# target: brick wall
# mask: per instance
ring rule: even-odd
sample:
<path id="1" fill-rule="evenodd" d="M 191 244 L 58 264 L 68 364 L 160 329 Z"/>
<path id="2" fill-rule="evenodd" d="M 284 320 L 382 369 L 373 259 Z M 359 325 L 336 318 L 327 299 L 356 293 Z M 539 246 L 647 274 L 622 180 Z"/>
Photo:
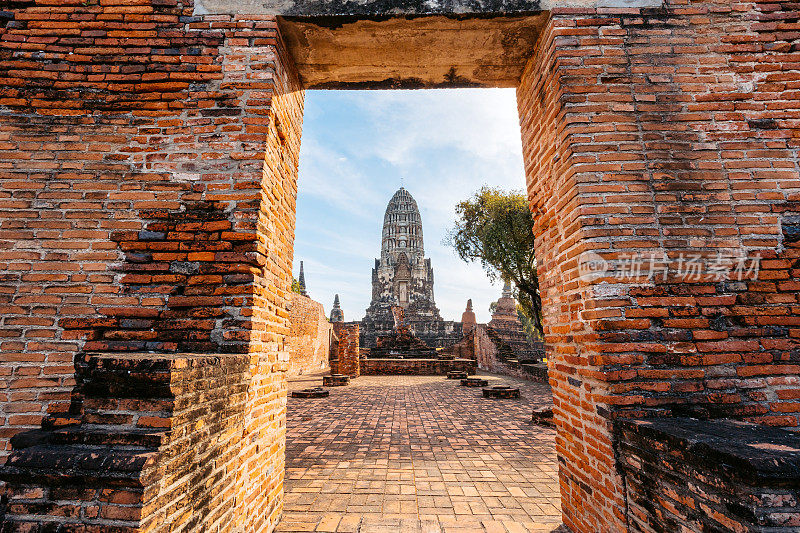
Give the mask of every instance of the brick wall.
<path id="1" fill-rule="evenodd" d="M 333 340 L 333 326 L 327 319 L 322 304 L 300 294 L 292 293 L 290 303 L 290 329 L 286 341 L 287 350 L 289 354 L 289 367 L 286 376 L 293 376 L 325 371 L 329 370 L 329 362 Z"/>
<path id="2" fill-rule="evenodd" d="M 770 425 L 798 427 L 800 387 L 796 329 L 798 323 L 796 245 L 797 145 L 794 118 L 800 105 L 794 89 L 795 37 L 783 24 L 793 21 L 790 3 L 674 0 L 664 9 L 555 10 L 525 71 L 518 93 L 529 201 L 536 218 L 537 254 L 545 318 L 550 380 L 553 388 L 565 523 L 577 531 L 592 531 L 599 523 L 611 530 L 625 529 L 625 496 L 614 459 L 613 419 L 620 417 L 663 416 L 731 417 Z M 703 264 L 710 265 L 718 253 L 763 258 L 759 279 L 719 280 L 707 273 L 694 280 L 681 274 L 681 253 L 691 257 L 701 252 Z M 625 260 L 654 252 L 671 268 L 666 278 L 630 274 Z M 608 263 L 607 275 L 581 277 L 581 253 L 592 252 Z"/>
<path id="3" fill-rule="evenodd" d="M 453 370 L 464 371 L 470 374 L 475 374 L 477 365 L 474 359 L 452 359 L 448 360 L 436 359 L 386 359 L 366 358 L 361 361 L 361 374 L 367 375 L 444 375 Z"/>
<path id="4" fill-rule="evenodd" d="M 205 355 L 186 356 L 142 354 L 105 355 L 87 354 L 78 361 L 78 385 L 73 396 L 72 413 L 77 423 L 60 426 L 58 418 L 45 426 L 51 431 L 20 433 L 13 439 L 15 448 L 4 469 L 4 478 L 9 481 L 9 503 L 2 527 L 11 531 L 34 530 L 41 518 L 55 520 L 67 527 L 80 523 L 97 530 L 132 531 L 226 531 L 235 520 L 231 497 L 235 490 L 242 443 L 239 437 L 244 426 L 249 361 L 246 355 L 209 356 Z"/>
<path id="5" fill-rule="evenodd" d="M 248 358 L 247 381 L 235 465 L 226 471 L 226 527 L 264 530 L 277 521 L 281 511 L 287 355 L 283 340 L 290 327 L 286 300 L 291 278 L 297 167 L 304 94 L 278 35 L 275 19 L 220 16 L 193 17 L 191 2 L 118 1 L 114 2 L 19 2 L 0 19 L 0 66 L 5 74 L 0 94 L 0 284 L 2 375 L 0 445 L 7 455 L 10 435 L 38 427 L 46 413 L 65 413 L 74 381 L 73 359 L 84 351 L 174 353 L 240 353 Z M 210 436 L 198 429 L 191 442 L 201 448 Z"/>
<path id="6" fill-rule="evenodd" d="M 498 364 L 497 355 L 498 348 L 488 334 L 486 329 L 483 325 L 479 325 L 473 330 L 472 337 L 472 345 L 474 349 L 474 353 L 473 357 L 477 362 L 477 366 L 483 370 L 498 371 L 497 364 Z"/>
<path id="7" fill-rule="evenodd" d="M 338 322 L 332 324 L 336 335 L 335 348 L 332 353 L 332 358 L 330 363 L 331 373 L 347 375 L 355 378 L 361 374 L 360 363 L 360 325 L 357 323 L 348 323 Z"/>
<path id="8" fill-rule="evenodd" d="M 10 435 L 38 427 L 47 413 L 49 424 L 69 423 L 76 414 L 68 411 L 75 356 L 82 362 L 86 352 L 149 352 L 156 367 L 167 353 L 240 354 L 248 359 L 242 421 L 223 505 L 232 509 L 225 527 L 262 531 L 275 523 L 281 512 L 288 308 L 303 93 L 271 17 L 193 16 L 189 1 L 111 0 L 100 3 L 26 0 L 0 16 L 0 239 L 1 446 L 7 455 Z M 664 416 L 729 417 L 796 429 L 800 410 L 797 291 L 800 218 L 795 202 L 798 189 L 795 13 L 792 3 L 668 0 L 666 10 L 555 10 L 524 73 L 518 94 L 530 204 L 536 215 L 537 246 L 554 403 L 565 523 L 577 531 L 622 530 L 626 521 L 624 488 L 615 460 L 614 420 L 623 417 Z M 706 266 L 718 252 L 763 258 L 758 280 L 686 279 L 680 257 L 703 251 Z M 664 279 L 632 275 L 624 261 L 655 251 L 672 267 Z M 580 255 L 591 250 L 610 266 L 606 276 L 581 278 Z M 218 437 L 197 431 L 200 449 Z M 354 355 L 339 372 L 353 373 Z M 169 425 L 190 427 L 171 415 Z"/>
<path id="9" fill-rule="evenodd" d="M 753 531 L 794 532 L 800 528 L 800 452 L 796 436 L 788 431 L 751 424 L 726 421 L 704 421 L 678 418 L 620 422 L 617 429 L 621 441 L 620 458 L 627 495 L 629 532 L 656 533 L 679 531 L 722 531 L 742 533 Z"/>
<path id="10" fill-rule="evenodd" d="M 442 350 L 442 353 L 450 355 L 459 358 L 475 358 L 476 349 L 475 346 L 475 337 L 473 330 L 475 326 L 473 325 L 467 333 L 465 333 L 461 340 L 457 343 Z"/>

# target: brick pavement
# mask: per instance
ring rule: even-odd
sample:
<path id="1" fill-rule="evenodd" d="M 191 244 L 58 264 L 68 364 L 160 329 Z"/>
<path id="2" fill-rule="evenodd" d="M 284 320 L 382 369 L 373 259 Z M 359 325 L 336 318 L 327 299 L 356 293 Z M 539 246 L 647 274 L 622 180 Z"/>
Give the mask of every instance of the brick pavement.
<path id="1" fill-rule="evenodd" d="M 554 531 L 561 522 L 554 430 L 529 425 L 531 408 L 551 403 L 550 392 L 546 385 L 488 375 L 493 384 L 514 383 L 522 389 L 522 400 L 489 400 L 481 397 L 481 389 L 461 387 L 458 382 L 430 376 L 361 376 L 348 387 L 332 388 L 328 399 L 289 399 L 287 410 L 285 509 L 278 531 L 330 531 L 370 533 L 402 531 L 447 532 L 497 532 Z M 321 377 L 301 376 L 289 383 L 290 390 L 321 384 Z"/>

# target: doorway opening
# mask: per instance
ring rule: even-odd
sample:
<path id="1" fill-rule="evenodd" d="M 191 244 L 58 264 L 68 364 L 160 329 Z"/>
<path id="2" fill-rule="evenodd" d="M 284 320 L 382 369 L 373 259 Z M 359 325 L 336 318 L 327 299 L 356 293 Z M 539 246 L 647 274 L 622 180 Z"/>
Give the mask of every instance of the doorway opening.
<path id="1" fill-rule="evenodd" d="M 512 89 L 454 89 L 430 91 L 308 91 L 299 171 L 292 318 L 316 325 L 322 311 L 334 333 L 329 345 L 330 367 L 293 365 L 292 357 L 304 358 L 314 344 L 308 333 L 324 329 L 292 324 L 292 331 L 305 334 L 287 339 L 289 358 L 284 516 L 278 528 L 283 531 L 434 530 L 457 526 L 483 530 L 553 531 L 562 523 L 554 429 L 531 424 L 531 412 L 552 406 L 552 396 L 546 380 L 521 379 L 525 372 L 489 372 L 478 368 L 475 327 L 493 333 L 504 283 L 489 280 L 479 264 L 465 264 L 445 241 L 456 215 L 455 206 L 485 186 L 522 192 L 525 186 L 515 95 Z M 343 368 L 338 360 L 341 325 L 358 326 L 360 374 L 343 387 L 324 387 L 325 398 L 299 398 L 291 393 L 323 385 L 322 376 Z M 503 384 L 521 389 L 520 399 L 491 400 L 483 396 L 482 389 L 462 386 L 459 380 L 448 380 L 440 366 L 430 370 L 431 361 L 449 358 L 448 352 L 457 352 L 451 360 L 474 359 L 472 372 L 492 386 Z M 405 353 L 395 341 L 398 307 L 414 344 Z M 310 308 L 309 299 L 325 309 L 312 315 L 296 310 Z"/>

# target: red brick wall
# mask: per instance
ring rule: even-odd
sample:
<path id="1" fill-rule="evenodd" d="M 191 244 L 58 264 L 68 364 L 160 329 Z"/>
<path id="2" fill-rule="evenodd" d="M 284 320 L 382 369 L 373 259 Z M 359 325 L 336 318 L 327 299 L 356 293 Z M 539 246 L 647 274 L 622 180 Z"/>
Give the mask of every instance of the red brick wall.
<path id="1" fill-rule="evenodd" d="M 331 361 L 331 372 L 334 374 L 341 374 L 348 375 L 354 378 L 361 374 L 359 361 L 360 357 L 360 325 L 356 323 L 350 323 L 334 322 L 333 326 L 337 339 Z"/>
<path id="2" fill-rule="evenodd" d="M 291 278 L 297 167 L 304 94 L 281 44 L 275 19 L 220 16 L 193 17 L 191 2 L 117 2 L 15 3 L 12 20 L 3 19 L 0 35 L 0 66 L 5 74 L 0 92 L 0 206 L 0 282 L 2 378 L 0 429 L 0 446 L 7 450 L 7 438 L 19 430 L 38 427 L 45 413 L 64 411 L 74 382 L 72 360 L 79 351 L 221 352 L 249 354 L 248 378 L 236 465 L 226 472 L 234 482 L 225 497 L 237 499 L 229 526 L 259 531 L 275 523 L 281 511 L 286 361 L 284 338 L 290 328 L 286 299 Z"/>
<path id="3" fill-rule="evenodd" d="M 382 359 L 366 358 L 361 361 L 361 375 L 445 375 L 450 371 L 464 371 L 470 374 L 474 374 L 477 366 L 476 361 L 472 359 L 452 359 L 448 360 L 436 359 L 402 359 L 388 358 Z"/>
<path id="4" fill-rule="evenodd" d="M 788 431 L 765 426 L 727 420 L 665 419 L 636 421 L 623 420 L 617 425 L 621 439 L 619 459 L 625 482 L 628 504 L 628 528 L 631 533 L 657 533 L 677 531 L 714 531 L 737 532 L 768 531 L 786 533 L 795 533 L 800 527 L 800 472 L 797 468 L 798 462 L 796 435 Z"/>
<path id="5" fill-rule="evenodd" d="M 236 489 L 236 476 L 230 474 L 239 470 L 242 442 L 239 436 L 244 422 L 249 363 L 247 354 L 218 356 L 210 355 L 90 354 L 78 360 L 79 385 L 75 391 L 74 415 L 81 424 L 48 433 L 40 445 L 18 448 L 9 458 L 3 475 L 10 483 L 8 508 L 2 525 L 12 531 L 35 529 L 40 514 L 57 517 L 66 528 L 80 522 L 97 531 L 194 531 L 227 530 L 236 518 L 231 496 Z"/>
<path id="6" fill-rule="evenodd" d="M 289 357 L 289 367 L 286 376 L 293 376 L 325 371 L 329 370 L 329 362 L 331 347 L 333 340 L 333 327 L 326 317 L 322 304 L 300 294 L 292 293 L 290 303 L 290 330 L 286 340 Z"/>
<path id="7" fill-rule="evenodd" d="M 679 415 L 740 418 L 766 424 L 798 427 L 800 387 L 796 329 L 798 323 L 796 245 L 797 144 L 792 119 L 800 107 L 793 85 L 794 38 L 779 22 L 792 20 L 791 5 L 778 3 L 674 0 L 666 10 L 556 10 L 524 73 L 518 95 L 530 205 L 536 216 L 537 254 L 545 315 L 550 375 L 554 395 L 565 522 L 577 531 L 593 531 L 599 523 L 612 530 L 624 528 L 624 496 L 615 464 L 611 422 L 616 416 Z M 681 255 L 703 254 L 707 266 L 718 252 L 764 257 L 759 281 L 721 282 L 707 275 L 693 281 L 679 275 Z M 665 254 L 672 268 L 667 279 L 626 276 L 625 258 L 653 252 Z M 608 275 L 595 279 L 580 279 L 579 257 L 591 250 L 610 263 Z"/>

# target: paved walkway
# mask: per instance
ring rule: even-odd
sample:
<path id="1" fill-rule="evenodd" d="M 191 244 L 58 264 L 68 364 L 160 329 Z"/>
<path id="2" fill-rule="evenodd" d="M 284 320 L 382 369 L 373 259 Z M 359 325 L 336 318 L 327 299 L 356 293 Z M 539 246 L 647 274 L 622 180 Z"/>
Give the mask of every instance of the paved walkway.
<path id="1" fill-rule="evenodd" d="M 491 400 L 482 398 L 481 389 L 463 387 L 442 377 L 363 376 L 347 387 L 331 388 L 328 399 L 288 399 L 285 496 L 284 517 L 277 531 L 311 531 L 375 533 L 406 532 L 553 532 L 561 522 L 554 431 L 529 424 L 532 407 L 548 405 L 551 401 L 548 386 L 497 376 L 486 376 L 496 383 L 516 383 L 522 390 L 522 400 Z M 321 384 L 320 377 L 306 377 L 290 382 L 290 390 Z"/>

